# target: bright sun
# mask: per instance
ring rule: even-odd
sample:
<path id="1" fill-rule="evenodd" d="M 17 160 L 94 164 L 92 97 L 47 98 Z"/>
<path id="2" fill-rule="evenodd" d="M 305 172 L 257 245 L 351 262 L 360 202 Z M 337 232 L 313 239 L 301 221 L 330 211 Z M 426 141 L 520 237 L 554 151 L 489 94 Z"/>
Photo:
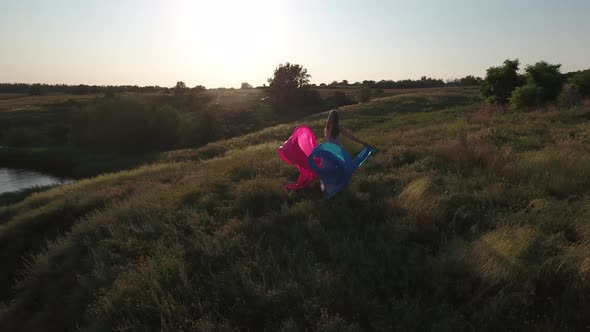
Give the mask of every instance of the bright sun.
<path id="1" fill-rule="evenodd" d="M 260 62 L 267 55 L 273 52 L 273 42 L 284 26 L 280 13 L 280 5 L 275 1 L 191 1 L 178 8 L 173 23 L 176 28 L 176 43 L 179 50 L 191 54 L 191 62 L 197 61 L 214 67 L 218 74 L 231 73 L 236 74 L 236 71 L 246 71 L 249 64 Z"/>

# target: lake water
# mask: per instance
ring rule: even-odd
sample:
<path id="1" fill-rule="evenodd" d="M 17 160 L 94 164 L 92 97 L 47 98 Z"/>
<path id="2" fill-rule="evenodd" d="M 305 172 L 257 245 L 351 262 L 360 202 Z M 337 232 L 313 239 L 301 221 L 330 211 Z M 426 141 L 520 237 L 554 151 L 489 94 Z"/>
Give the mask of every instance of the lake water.
<path id="1" fill-rule="evenodd" d="M 17 191 L 26 188 L 37 186 L 41 186 L 66 183 L 72 182 L 72 180 L 52 176 L 33 171 L 5 168 L 0 168 L 0 194 L 7 192 Z"/>

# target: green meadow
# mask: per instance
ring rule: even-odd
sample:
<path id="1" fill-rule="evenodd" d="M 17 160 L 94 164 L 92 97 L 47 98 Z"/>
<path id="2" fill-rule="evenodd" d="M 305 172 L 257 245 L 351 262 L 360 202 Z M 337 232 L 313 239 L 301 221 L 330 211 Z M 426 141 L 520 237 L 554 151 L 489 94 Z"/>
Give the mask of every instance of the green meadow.
<path id="1" fill-rule="evenodd" d="M 286 122 L 268 115 L 258 95 L 245 97 L 260 106 L 251 118 L 264 114 L 253 126 L 226 132 L 222 138 L 199 147 L 157 152 L 112 169 L 122 169 L 46 190 L 31 190 L 0 199 L 0 331 L 147 331 L 250 331 L 466 330 L 584 330 L 590 326 L 590 102 L 571 107 L 542 106 L 522 113 L 483 103 L 476 88 L 440 88 L 388 94 L 368 102 L 339 108 L 341 124 L 379 149 L 354 175 L 346 189 L 328 201 L 322 201 L 319 182 L 302 191 L 286 192 L 282 185 L 297 178 L 297 170 L 280 159 L 276 150 L 299 124 L 310 125 L 321 141 L 326 112 Z M 219 92 L 211 101 L 229 113 L 232 98 Z M 363 147 L 347 143 L 344 147 L 353 155 Z M 187 119 L 192 113 L 181 113 Z"/>

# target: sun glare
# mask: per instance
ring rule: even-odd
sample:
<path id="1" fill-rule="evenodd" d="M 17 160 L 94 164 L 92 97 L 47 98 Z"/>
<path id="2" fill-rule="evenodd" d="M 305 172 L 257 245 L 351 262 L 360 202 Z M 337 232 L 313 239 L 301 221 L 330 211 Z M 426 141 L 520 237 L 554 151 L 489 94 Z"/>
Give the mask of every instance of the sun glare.
<path id="1" fill-rule="evenodd" d="M 263 61 L 275 52 L 277 44 L 272 42 L 284 27 L 284 22 L 280 16 L 280 6 L 273 1 L 201 1 L 199 2 L 188 2 L 176 9 L 176 14 L 172 16 L 175 38 L 176 50 L 181 53 L 186 54 L 186 60 L 193 66 L 209 66 L 215 69 L 217 76 L 231 75 L 233 77 L 248 73 L 248 67 Z"/>

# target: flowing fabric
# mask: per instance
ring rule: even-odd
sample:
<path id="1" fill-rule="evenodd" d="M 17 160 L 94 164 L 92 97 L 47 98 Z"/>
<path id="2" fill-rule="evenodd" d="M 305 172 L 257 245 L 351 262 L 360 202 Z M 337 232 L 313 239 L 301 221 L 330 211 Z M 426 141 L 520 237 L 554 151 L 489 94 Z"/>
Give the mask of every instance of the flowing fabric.
<path id="1" fill-rule="evenodd" d="M 328 142 L 321 144 L 314 149 L 308 158 L 308 163 L 310 167 L 320 178 L 324 186 L 325 199 L 329 198 L 343 189 L 348 183 L 354 171 L 362 165 L 375 150 L 371 147 L 365 147 L 357 156 L 353 161 L 352 157 L 339 145 Z"/>
<path id="2" fill-rule="evenodd" d="M 295 128 L 292 134 L 289 138 L 278 150 L 280 157 L 287 163 L 295 165 L 299 172 L 299 176 L 296 183 L 285 184 L 283 188 L 292 190 L 301 189 L 310 184 L 318 176 L 310 169 L 308 162 L 308 157 L 317 145 L 316 137 L 311 129 L 306 126 L 300 126 Z"/>
<path id="3" fill-rule="evenodd" d="M 295 165 L 299 172 L 297 182 L 285 184 L 283 188 L 292 190 L 301 189 L 309 185 L 319 176 L 324 186 L 324 198 L 327 199 L 343 189 L 348 183 L 354 171 L 360 167 L 369 157 L 375 150 L 371 147 L 365 147 L 357 156 L 354 160 L 351 157 L 340 145 L 328 142 L 318 145 L 313 131 L 308 126 L 300 126 L 295 128 L 292 134 L 289 138 L 278 150 L 279 155 L 285 162 Z"/>

